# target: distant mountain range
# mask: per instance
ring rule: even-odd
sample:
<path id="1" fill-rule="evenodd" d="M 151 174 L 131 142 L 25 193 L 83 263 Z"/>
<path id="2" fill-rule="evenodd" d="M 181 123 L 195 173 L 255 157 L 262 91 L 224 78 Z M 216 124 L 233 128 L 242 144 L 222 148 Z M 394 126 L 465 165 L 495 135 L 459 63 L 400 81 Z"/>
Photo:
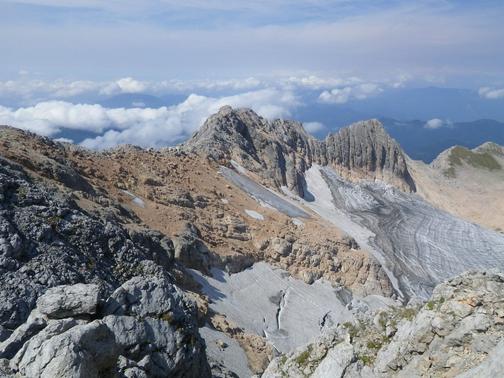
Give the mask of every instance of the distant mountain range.
<path id="1" fill-rule="evenodd" d="M 425 127 L 426 121 L 414 121 L 404 122 L 391 119 L 380 119 L 385 128 L 392 137 L 396 139 L 410 157 L 416 160 L 421 160 L 428 163 L 435 159 L 441 152 L 452 146 L 458 145 L 470 148 L 474 148 L 488 141 L 503 145 L 504 143 L 504 123 L 492 120 L 484 119 L 471 122 L 464 122 L 449 124 L 451 125 L 432 129 Z"/>
<path id="2" fill-rule="evenodd" d="M 378 118 L 383 124 L 388 133 L 398 141 L 408 155 L 414 159 L 430 162 L 444 150 L 454 145 L 459 145 L 469 148 L 474 148 L 488 141 L 504 145 L 504 110 L 503 101 L 483 99 L 475 91 L 458 89 L 428 87 L 430 88 L 421 88 L 388 90 L 377 96 L 344 104 L 325 104 L 318 102 L 315 93 L 306 94 L 306 98 L 310 99 L 309 105 L 300 108 L 293 114 L 293 118 L 306 122 L 319 122 L 327 127 L 313 134 L 318 138 L 325 138 L 328 132 L 335 131 L 357 121 L 374 118 Z M 437 128 L 426 127 L 427 121 L 437 119 L 439 123 Z"/>
<path id="3" fill-rule="evenodd" d="M 481 98 L 476 91 L 471 90 L 429 87 L 430 88 L 412 88 L 388 89 L 379 95 L 360 100 L 356 100 L 343 104 L 325 104 L 318 101 L 319 91 L 304 91 L 298 94 L 305 105 L 294 110 L 289 118 L 296 119 L 305 122 L 318 122 L 326 126 L 311 134 L 320 139 L 325 138 L 329 132 L 335 131 L 357 121 L 375 118 L 380 120 L 389 134 L 398 141 L 408 155 L 414 159 L 430 162 L 443 151 L 452 146 L 459 145 L 469 148 L 474 148 L 488 141 L 504 145 L 504 108 L 502 100 L 490 100 Z M 175 105 L 184 101 L 189 93 L 158 96 L 143 94 L 122 94 L 94 101 L 85 100 L 90 103 L 96 102 L 107 108 L 130 108 L 135 107 L 156 108 Z M 78 143 L 86 138 L 96 136 L 91 132 L 64 129 L 57 137 L 69 138 Z M 427 127 L 427 122 L 433 119 L 437 120 L 436 127 Z"/>

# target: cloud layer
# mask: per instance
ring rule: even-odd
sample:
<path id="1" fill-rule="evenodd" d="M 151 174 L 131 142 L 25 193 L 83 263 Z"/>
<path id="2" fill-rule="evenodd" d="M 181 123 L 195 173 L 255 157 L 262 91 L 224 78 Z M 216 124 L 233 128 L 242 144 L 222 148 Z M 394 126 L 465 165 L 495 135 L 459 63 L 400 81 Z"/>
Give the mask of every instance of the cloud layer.
<path id="1" fill-rule="evenodd" d="M 448 0 L 411 2 L 397 1 L 300 0 L 294 5 L 286 0 L 256 1 L 193 0 L 181 2 L 168 0 L 136 1 L 131 0 L 102 2 L 93 0 L 58 1 L 54 0 L 11 0 L 0 2 L 0 34 L 10 36 L 0 40 L 0 50 L 8 53 L 9 59 L 0 60 L 0 77 L 10 79 L 21 70 L 39 72 L 46 77 L 77 77 L 97 79 L 115 76 L 124 77 L 146 73 L 151 80 L 160 80 L 168 73 L 179 78 L 232 77 L 257 76 L 266 73 L 291 75 L 300 72 L 326 72 L 337 76 L 341 74 L 380 77 L 402 74 L 466 82 L 468 77 L 477 78 L 480 84 L 502 85 L 504 61 L 502 45 L 504 7 L 501 1 L 487 0 L 473 2 Z M 133 83 L 124 83 L 126 87 L 135 90 Z"/>
<path id="2" fill-rule="evenodd" d="M 479 89 L 479 95 L 484 98 L 492 100 L 503 98 L 504 98 L 504 88 L 500 89 L 493 88 L 487 87 L 483 87 Z"/>
<path id="3" fill-rule="evenodd" d="M 228 105 L 235 107 L 250 107 L 263 116 L 269 118 L 280 118 L 289 116 L 291 110 L 299 105 L 298 100 L 292 92 L 269 89 L 247 92 L 237 95 L 218 98 L 195 95 L 191 95 L 183 102 L 174 106 L 155 109 L 146 108 L 108 109 L 99 105 L 77 104 L 61 101 L 53 101 L 43 102 L 31 107 L 15 109 L 0 106 L 0 124 L 6 124 L 35 132 L 47 136 L 57 135 L 63 128 L 88 131 L 101 134 L 94 138 L 87 139 L 81 144 L 90 148 L 101 149 L 127 143 L 139 145 L 145 147 L 157 147 L 175 144 L 184 140 L 197 130 L 208 116 L 218 111 L 221 106 Z"/>
<path id="4" fill-rule="evenodd" d="M 430 129 L 435 130 L 433 129 L 438 129 L 442 127 L 452 127 L 453 125 L 453 123 L 449 120 L 444 120 L 437 118 L 435 118 L 430 120 L 425 123 L 424 128 Z"/>
<path id="5" fill-rule="evenodd" d="M 341 88 L 336 88 L 331 90 L 327 90 L 322 92 L 319 97 L 319 101 L 323 103 L 334 104 L 343 104 L 349 101 L 354 99 L 358 100 L 362 100 L 374 95 L 381 93 L 384 90 L 378 86 L 380 85 L 373 83 L 363 83 L 358 85 L 350 86 L 345 86 Z"/>

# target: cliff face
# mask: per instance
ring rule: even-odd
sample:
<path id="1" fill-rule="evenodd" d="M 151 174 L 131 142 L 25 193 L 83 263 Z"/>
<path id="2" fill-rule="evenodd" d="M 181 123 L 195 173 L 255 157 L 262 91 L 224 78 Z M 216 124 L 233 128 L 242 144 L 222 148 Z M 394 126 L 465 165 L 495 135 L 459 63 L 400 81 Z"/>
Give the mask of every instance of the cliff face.
<path id="1" fill-rule="evenodd" d="M 416 187 L 409 173 L 404 152 L 394 139 L 388 135 L 379 121 L 375 120 L 359 122 L 328 136 L 325 141 L 326 154 L 327 162 L 334 166 L 340 173 L 350 178 L 354 175 L 375 179 L 380 179 L 393 184 L 406 191 L 415 191 Z"/>
<path id="2" fill-rule="evenodd" d="M 226 106 L 208 119 L 200 130 L 184 146 L 188 150 L 205 154 L 216 160 L 232 159 L 277 187 L 285 186 L 303 197 L 305 184 L 303 174 L 313 163 L 333 166 L 340 174 L 349 179 L 380 179 L 395 185 L 406 191 L 415 191 L 416 187 L 408 171 L 405 154 L 398 145 L 385 131 L 377 120 L 359 122 L 330 135 L 323 141 L 317 140 L 304 131 L 301 123 L 292 121 L 276 120 L 270 122 L 248 109 L 234 109 Z"/>

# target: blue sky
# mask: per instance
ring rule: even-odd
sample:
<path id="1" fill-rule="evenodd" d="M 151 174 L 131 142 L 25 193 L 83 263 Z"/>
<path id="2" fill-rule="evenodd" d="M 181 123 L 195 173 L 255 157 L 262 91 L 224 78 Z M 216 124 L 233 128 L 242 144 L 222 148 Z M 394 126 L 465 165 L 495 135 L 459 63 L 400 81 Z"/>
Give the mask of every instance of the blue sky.
<path id="1" fill-rule="evenodd" d="M 0 47 L 4 53 L 0 63 L 0 80 L 15 79 L 19 72 L 28 72 L 41 78 L 102 80 L 131 76 L 145 80 L 226 78 L 310 74 L 325 76 L 357 76 L 372 80 L 391 79 L 402 75 L 417 81 L 472 88 L 504 84 L 504 68 L 503 27 L 504 5 L 502 1 L 442 1 L 286 0 L 235 1 L 215 0 L 150 0 L 144 1 L 122 0 L 3 0 L 0 5 Z"/>
<path id="2" fill-rule="evenodd" d="M 446 108 L 460 103 L 468 114 L 491 119 L 504 103 L 504 1 L 435 0 L 406 1 L 362 0 L 107 0 L 0 0 L 0 122 L 54 137 L 61 136 L 64 129 L 91 135 L 84 143 L 87 147 L 104 148 L 123 143 L 137 143 L 143 146 L 162 146 L 182 141 L 194 132 L 208 116 L 225 104 L 250 107 L 269 118 L 309 114 L 308 125 L 313 130 L 327 130 L 316 116 L 319 110 L 343 108 L 339 114 L 353 113 L 351 107 L 375 99 L 387 108 L 398 91 L 425 87 L 468 88 L 470 94 L 446 91 Z M 101 105 L 115 95 L 133 96 L 127 105 Z M 144 94 L 155 95 L 164 106 L 147 104 L 133 97 Z M 449 124 L 448 111 L 430 110 L 429 116 Z M 422 98 L 408 92 L 412 103 L 422 105 Z M 176 102 L 166 100 L 167 96 L 176 96 Z M 330 118 L 336 125 L 343 121 Z"/>

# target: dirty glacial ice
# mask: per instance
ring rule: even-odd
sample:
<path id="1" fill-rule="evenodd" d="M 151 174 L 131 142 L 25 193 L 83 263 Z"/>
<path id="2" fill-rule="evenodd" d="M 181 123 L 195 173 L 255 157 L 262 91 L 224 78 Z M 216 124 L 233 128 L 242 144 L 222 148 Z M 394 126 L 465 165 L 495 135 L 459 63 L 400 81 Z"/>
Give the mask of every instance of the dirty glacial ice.
<path id="1" fill-rule="evenodd" d="M 230 169 L 222 167 L 221 172 L 230 181 L 259 201 L 263 201 L 291 217 L 308 218 L 308 213 L 301 208 L 308 208 L 355 238 L 362 248 L 372 252 L 385 269 L 400 298 L 407 300 L 415 296 L 425 299 L 429 297 L 435 285 L 467 270 L 497 268 L 504 270 L 504 235 L 463 220 L 432 206 L 415 194 L 405 193 L 381 182 L 351 183 L 343 179 L 332 169 L 314 164 L 305 174 L 306 187 L 304 200 L 284 190 L 284 195 L 276 193 L 258 184 L 248 177 Z"/>
<path id="2" fill-rule="evenodd" d="M 432 206 L 416 195 L 405 193 L 380 182 L 370 182 L 355 184 L 344 181 L 332 168 L 313 165 L 306 174 L 307 189 L 315 200 L 311 201 L 316 205 L 318 195 L 331 193 L 331 207 L 333 211 L 318 212 L 371 249 L 385 267 L 395 284 L 406 299 L 413 296 L 428 298 L 436 284 L 468 270 L 495 268 L 504 269 L 504 236 L 498 233 L 463 220 Z"/>

